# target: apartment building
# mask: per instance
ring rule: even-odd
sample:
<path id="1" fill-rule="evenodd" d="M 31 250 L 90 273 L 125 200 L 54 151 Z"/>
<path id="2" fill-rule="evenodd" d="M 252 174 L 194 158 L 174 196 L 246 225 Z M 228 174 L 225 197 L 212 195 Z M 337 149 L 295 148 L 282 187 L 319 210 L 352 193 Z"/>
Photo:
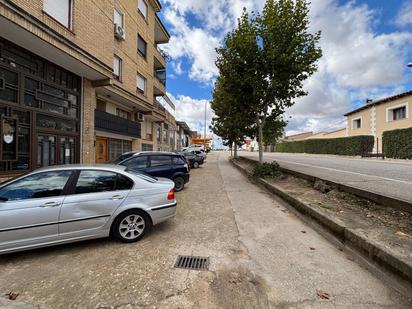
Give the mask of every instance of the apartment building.
<path id="1" fill-rule="evenodd" d="M 169 41 L 170 36 L 157 15 L 161 8 L 159 0 L 0 0 L 0 113 L 1 117 L 0 174 L 4 176 L 17 174 L 43 166 L 56 164 L 104 162 L 128 150 L 157 149 L 157 142 L 154 135 L 157 126 L 166 121 L 166 114 L 155 98 L 166 95 L 166 56 L 159 47 Z"/>
<path id="2" fill-rule="evenodd" d="M 192 143 L 192 139 L 193 133 L 187 123 L 183 121 L 176 121 L 176 148 L 177 150 L 181 150 L 182 148 L 190 146 Z"/>
<path id="3" fill-rule="evenodd" d="M 375 141 L 374 152 L 382 152 L 382 135 L 384 131 L 406 128 L 412 127 L 412 119 L 410 113 L 412 106 L 412 91 L 408 91 L 400 94 L 377 100 L 368 100 L 365 105 L 346 114 L 347 120 L 346 136 L 371 135 L 375 137 Z"/>

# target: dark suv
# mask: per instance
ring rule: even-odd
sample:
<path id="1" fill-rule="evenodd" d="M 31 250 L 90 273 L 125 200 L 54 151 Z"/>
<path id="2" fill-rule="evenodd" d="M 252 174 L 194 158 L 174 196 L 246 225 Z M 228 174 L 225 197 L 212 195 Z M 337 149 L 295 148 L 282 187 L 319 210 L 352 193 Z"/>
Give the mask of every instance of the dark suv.
<path id="1" fill-rule="evenodd" d="M 179 154 L 168 152 L 130 152 L 123 154 L 111 162 L 112 163 L 126 166 L 129 169 L 144 172 L 154 177 L 164 177 L 173 180 L 175 184 L 175 191 L 181 191 L 189 180 L 190 176 L 189 171 L 189 167 L 185 158 Z"/>

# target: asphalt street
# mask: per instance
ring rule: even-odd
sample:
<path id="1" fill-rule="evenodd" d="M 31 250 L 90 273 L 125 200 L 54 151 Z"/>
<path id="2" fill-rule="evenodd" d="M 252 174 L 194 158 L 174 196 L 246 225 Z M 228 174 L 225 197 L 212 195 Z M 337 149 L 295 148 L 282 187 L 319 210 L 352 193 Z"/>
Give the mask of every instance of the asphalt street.
<path id="1" fill-rule="evenodd" d="M 348 185 L 365 190 L 406 201 L 412 202 L 412 163 L 365 159 L 357 158 L 350 158 L 334 156 L 278 153 L 264 153 L 264 161 L 269 162 L 276 160 L 281 166 L 289 169 L 332 181 Z M 238 155 L 258 160 L 258 152 L 240 152 Z"/>
<path id="2" fill-rule="evenodd" d="M 139 242 L 131 244 L 123 244 L 107 239 L 83 242 L 29 251 L 0 257 L 0 295 L 12 291 L 20 294 L 15 302 L 0 297 L 0 308 L 198 308 L 411 308 L 411 302 L 385 283 L 357 264 L 352 257 L 341 251 L 308 225 L 303 222 L 280 201 L 253 184 L 229 163 L 227 153 L 211 153 L 203 167 L 191 171 L 191 180 L 185 189 L 177 194 L 178 210 L 176 218 L 153 228 L 152 232 Z M 210 267 L 208 271 L 196 271 L 173 268 L 174 263 L 178 254 L 210 257 Z M 329 295 L 329 299 L 322 299 L 319 295 Z"/>

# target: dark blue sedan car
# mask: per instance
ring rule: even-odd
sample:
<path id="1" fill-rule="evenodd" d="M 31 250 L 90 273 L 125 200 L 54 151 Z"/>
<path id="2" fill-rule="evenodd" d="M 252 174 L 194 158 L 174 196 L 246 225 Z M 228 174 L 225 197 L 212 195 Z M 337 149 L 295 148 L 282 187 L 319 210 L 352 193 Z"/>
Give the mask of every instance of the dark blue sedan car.
<path id="1" fill-rule="evenodd" d="M 190 176 L 189 171 L 189 167 L 185 158 L 180 154 L 169 152 L 128 152 L 123 154 L 110 163 L 127 166 L 126 167 L 131 170 L 138 171 L 146 173 L 154 177 L 161 177 L 168 178 L 174 181 L 175 185 L 175 191 L 181 191 L 189 180 Z"/>

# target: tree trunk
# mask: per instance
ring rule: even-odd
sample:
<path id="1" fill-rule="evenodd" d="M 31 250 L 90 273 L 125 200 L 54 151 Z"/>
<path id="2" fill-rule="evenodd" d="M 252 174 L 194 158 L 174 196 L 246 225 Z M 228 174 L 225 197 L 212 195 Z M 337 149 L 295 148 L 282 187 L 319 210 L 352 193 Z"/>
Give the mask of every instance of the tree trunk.
<path id="1" fill-rule="evenodd" d="M 261 121 L 259 121 L 258 126 L 258 133 L 259 139 L 258 137 L 259 153 L 259 162 L 262 163 L 263 163 L 263 125 Z"/>
<path id="2" fill-rule="evenodd" d="M 234 147 L 234 157 L 237 158 L 237 146 L 235 142 Z"/>
<path id="3" fill-rule="evenodd" d="M 232 152 L 233 150 L 233 142 L 230 146 L 231 156 L 232 158 L 233 154 Z"/>

